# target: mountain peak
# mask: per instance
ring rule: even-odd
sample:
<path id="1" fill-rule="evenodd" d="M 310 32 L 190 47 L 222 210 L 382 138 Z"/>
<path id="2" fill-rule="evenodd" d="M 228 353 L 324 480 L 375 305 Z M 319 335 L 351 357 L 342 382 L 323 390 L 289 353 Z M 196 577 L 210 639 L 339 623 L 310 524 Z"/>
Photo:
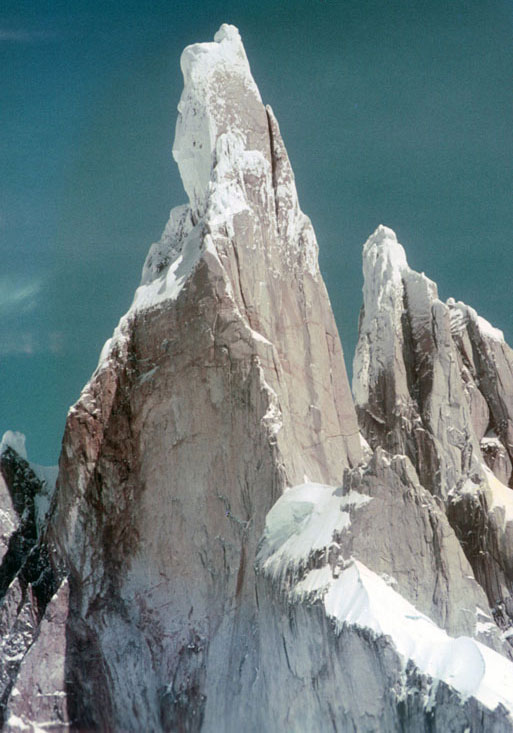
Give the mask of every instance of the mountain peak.
<path id="1" fill-rule="evenodd" d="M 0 454 L 4 452 L 7 448 L 11 448 L 23 459 L 27 460 L 26 441 L 26 437 L 22 432 L 7 430 L 3 435 L 0 444 Z"/>
<path id="2" fill-rule="evenodd" d="M 354 371 L 359 425 L 346 376 L 341 343 L 317 261 L 317 245 L 311 222 L 300 209 L 292 170 L 275 115 L 261 101 L 236 27 L 223 24 L 212 42 L 190 45 L 181 56 L 184 82 L 173 150 L 190 202 L 174 208 L 160 240 L 150 248 L 134 303 L 103 350 L 99 366 L 68 415 L 56 489 L 48 516 L 39 521 L 42 485 L 28 463 L 6 450 L 0 462 L 0 503 L 12 512 L 0 508 L 0 550 L 6 553 L 0 569 L 0 723 L 10 730 L 43 726 L 78 729 L 175 731 L 388 730 L 511 730 L 513 674 L 507 637 L 513 635 L 513 491 L 513 353 L 466 305 L 439 301 L 434 283 L 409 268 L 404 250 L 392 229 L 380 225 L 364 245 L 364 305 Z M 5 439 L 23 448 L 20 436 Z"/>
<path id="3" fill-rule="evenodd" d="M 379 275 L 380 279 L 386 278 L 387 280 L 399 278 L 402 270 L 408 267 L 405 251 L 402 245 L 398 242 L 396 234 L 392 229 L 382 225 L 379 225 L 372 235 L 368 238 L 363 248 L 364 275 L 367 280 L 371 270 L 376 271 L 374 274 Z"/>
<path id="4" fill-rule="evenodd" d="M 181 57 L 181 67 L 184 78 L 184 88 L 178 107 L 179 114 L 173 148 L 173 155 L 179 167 L 181 177 L 193 211 L 200 216 L 205 212 L 211 173 L 218 156 L 228 149 L 259 151 L 270 163 L 270 156 L 267 120 L 258 89 L 252 77 L 249 65 L 239 33 L 235 26 L 223 24 L 215 36 L 214 42 L 198 43 L 186 47 Z"/>
<path id="5" fill-rule="evenodd" d="M 239 31 L 237 27 L 233 25 L 229 24 L 223 23 L 218 30 L 214 36 L 214 42 L 220 43 L 227 40 L 233 43 L 242 43 L 241 40 Z"/>
<path id="6" fill-rule="evenodd" d="M 381 242 L 388 241 L 397 242 L 397 237 L 395 231 L 388 227 L 382 224 L 380 224 L 369 238 L 369 242 L 371 241 L 376 244 Z"/>

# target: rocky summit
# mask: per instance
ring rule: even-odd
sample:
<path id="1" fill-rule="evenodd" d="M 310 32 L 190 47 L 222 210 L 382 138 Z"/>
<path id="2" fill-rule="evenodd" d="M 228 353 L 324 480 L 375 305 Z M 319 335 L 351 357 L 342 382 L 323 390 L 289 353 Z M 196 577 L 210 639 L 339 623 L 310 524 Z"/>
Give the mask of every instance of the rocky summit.
<path id="1" fill-rule="evenodd" d="M 292 170 L 273 110 L 263 104 L 236 27 L 223 24 L 211 42 L 187 46 L 180 59 L 184 80 L 173 150 L 189 203 L 173 208 L 160 240 L 151 246 L 133 302 L 102 351 L 98 366 L 68 415 L 55 491 L 50 473 L 29 463 L 20 434 L 7 433 L 0 447 L 0 712 L 4 730 L 273 732 L 364 731 L 513 731 L 513 354 L 500 333 L 464 303 L 439 300 L 435 283 L 409 268 L 404 250 L 391 229 L 380 226 L 363 247 L 364 295 L 354 367 L 353 400 L 332 310 L 318 265 L 316 236 L 298 201 Z"/>

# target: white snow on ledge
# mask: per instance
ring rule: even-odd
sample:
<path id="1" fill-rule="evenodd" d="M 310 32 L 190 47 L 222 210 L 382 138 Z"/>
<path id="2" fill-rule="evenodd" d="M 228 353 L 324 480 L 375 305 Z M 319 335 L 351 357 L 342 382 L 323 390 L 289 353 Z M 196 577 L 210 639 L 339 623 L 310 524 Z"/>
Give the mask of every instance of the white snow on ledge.
<path id="1" fill-rule="evenodd" d="M 307 560 L 311 552 L 321 550 L 329 546 L 332 541 L 334 533 L 342 531 L 350 526 L 349 508 L 362 505 L 370 502 L 372 498 L 353 491 L 342 497 L 341 489 L 331 486 L 309 482 L 288 488 L 267 514 L 261 550 L 259 554 L 259 559 L 264 569 L 275 577 L 281 575 L 289 567 Z"/>
<path id="2" fill-rule="evenodd" d="M 491 501 L 489 501 L 489 511 L 499 510 L 503 519 L 503 530 L 506 524 L 513 521 L 513 490 L 508 487 L 504 484 L 496 477 L 488 466 L 482 464 L 486 477 L 491 496 Z"/>
<path id="3" fill-rule="evenodd" d="M 204 253 L 208 251 L 217 258 L 217 253 L 209 236 L 203 236 L 203 222 L 199 223 L 189 231 L 181 232 L 182 240 L 178 242 L 167 241 L 168 230 L 180 225 L 179 218 L 184 212 L 184 207 L 177 207 L 172 210 L 170 219 L 162 236 L 161 242 L 152 245 L 144 266 L 141 284 L 136 290 L 130 308 L 121 318 L 111 338 L 107 339 L 101 350 L 97 366 L 92 378 L 85 386 L 81 393 L 86 392 L 93 377 L 109 363 L 113 354 L 127 344 L 131 318 L 138 312 L 152 308 L 165 301 L 176 300 L 198 265 Z M 156 254 L 157 262 L 161 255 L 164 259 L 161 274 L 156 273 L 151 262 L 151 253 Z M 172 244 L 180 244 L 180 252 L 173 251 Z M 171 261 L 164 264 L 165 254 L 169 254 Z"/>
<path id="4" fill-rule="evenodd" d="M 482 492 L 486 499 L 489 512 L 495 514 L 504 532 L 506 529 L 506 525 L 513 521 L 513 490 L 504 484 L 499 480 L 485 463 L 481 463 L 480 467 L 484 481 L 480 483 L 474 483 L 472 479 L 468 478 L 459 490 L 454 490 L 448 493 L 454 501 L 458 501 L 458 496 L 466 494 L 477 495 Z"/>
<path id="5" fill-rule="evenodd" d="M 257 104 L 262 104 L 260 94 L 251 74 L 249 65 L 238 30 L 235 26 L 223 24 L 214 37 L 214 42 L 198 43 L 186 47 L 182 54 L 180 63 L 184 78 L 184 87 L 178 107 L 179 114 L 173 146 L 173 156 L 178 165 L 183 184 L 194 212 L 203 213 L 214 161 L 214 153 L 219 135 L 223 132 L 243 131 L 244 123 L 237 114 L 233 119 L 226 109 L 233 113 L 236 108 L 230 95 L 233 84 Z"/>
<path id="6" fill-rule="evenodd" d="M 454 298 L 447 298 L 446 305 L 450 308 L 451 322 L 451 330 L 457 333 L 461 333 L 464 329 L 469 321 L 473 321 L 476 324 L 482 338 L 504 343 L 504 333 L 499 329 L 494 327 L 484 318 L 478 315 L 475 309 L 467 305 L 461 301 L 456 302 Z"/>
<path id="7" fill-rule="evenodd" d="M 405 599 L 382 578 L 353 557 L 346 564 L 337 562 L 336 573 L 329 564 L 311 570 L 289 590 L 291 602 L 311 602 L 317 599 L 322 602 L 327 616 L 333 620 L 339 633 L 346 626 L 370 630 L 377 636 L 388 637 L 403 661 L 405 669 L 410 659 L 422 674 L 450 685 L 465 700 L 471 695 L 492 711 L 501 703 L 513 717 L 513 663 L 470 637 L 453 638 Z M 288 489 L 268 513 L 257 562 L 264 573 L 278 583 L 288 569 L 302 567 L 312 552 L 333 546 L 333 534 L 350 528 L 349 506 L 357 509 L 372 499 L 353 491 L 343 496 L 341 489 L 320 484 L 306 483 Z"/>
<path id="8" fill-rule="evenodd" d="M 149 279 L 138 287 L 135 293 L 133 302 L 130 308 L 129 313 L 152 307 L 166 300 L 176 300 L 181 291 L 197 265 L 204 249 L 202 238 L 203 233 L 201 223 L 187 234 L 183 243 L 181 252 L 177 254 L 167 268 L 163 270 L 162 275 Z"/>
<path id="9" fill-rule="evenodd" d="M 484 318 L 478 315 L 477 318 L 477 322 L 478 328 L 482 336 L 498 342 L 504 342 L 504 336 L 503 331 L 493 326 Z"/>
<path id="10" fill-rule="evenodd" d="M 473 696 L 492 711 L 500 704 L 513 714 L 513 663 L 470 637 L 452 638 L 395 591 L 381 578 L 355 559 L 336 579 L 332 578 L 329 567 L 311 571 L 293 591 L 293 596 L 297 599 L 315 592 L 322 598 L 326 614 L 335 621 L 338 631 L 346 625 L 369 629 L 377 635 L 389 637 L 404 661 L 412 660 L 421 673 L 445 682 L 459 692 L 464 699 Z"/>

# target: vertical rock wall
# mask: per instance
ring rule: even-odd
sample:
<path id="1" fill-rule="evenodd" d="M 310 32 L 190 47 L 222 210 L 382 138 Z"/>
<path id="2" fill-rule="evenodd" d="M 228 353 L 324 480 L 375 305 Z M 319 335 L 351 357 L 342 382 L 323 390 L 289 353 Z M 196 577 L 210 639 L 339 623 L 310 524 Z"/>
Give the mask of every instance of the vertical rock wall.
<path id="1" fill-rule="evenodd" d="M 56 507 L 50 533 L 69 571 L 70 612 L 67 633 L 70 716 L 84 726 L 195 730 L 219 720 L 241 719 L 242 691 L 251 689 L 259 666 L 257 601 L 254 570 L 255 550 L 267 513 L 286 486 L 308 478 L 337 482 L 361 457 L 360 440 L 335 323 L 317 263 L 317 247 L 310 223 L 299 208 L 291 169 L 273 113 L 262 105 L 236 29 L 224 25 L 213 43 L 188 47 L 182 57 L 185 84 L 173 150 L 191 203 L 173 211 L 161 241 L 151 248 L 134 304 L 105 349 L 98 369 L 70 413 L 64 437 Z"/>

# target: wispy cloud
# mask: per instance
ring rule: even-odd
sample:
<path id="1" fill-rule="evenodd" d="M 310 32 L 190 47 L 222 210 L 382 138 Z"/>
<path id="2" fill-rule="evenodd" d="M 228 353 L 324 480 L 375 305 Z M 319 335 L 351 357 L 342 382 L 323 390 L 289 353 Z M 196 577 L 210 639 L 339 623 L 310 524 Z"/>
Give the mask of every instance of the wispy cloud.
<path id="1" fill-rule="evenodd" d="M 26 312 L 33 309 L 37 304 L 38 296 L 41 289 L 41 282 L 38 280 L 18 280 L 4 277 L 0 277 L 0 317 L 9 314 L 16 312 Z"/>
<path id="2" fill-rule="evenodd" d="M 64 333 L 56 331 L 51 331 L 49 335 L 47 342 L 48 350 L 53 354 L 59 355 L 63 353 L 65 344 Z"/>
<path id="3" fill-rule="evenodd" d="M 23 29 L 12 29 L 0 28 L 0 42 L 23 43 L 32 43 L 40 41 L 46 41 L 56 39 L 56 33 L 52 31 L 33 30 Z"/>
<path id="4" fill-rule="evenodd" d="M 65 350 L 65 338 L 63 333 L 54 331 L 47 333 L 38 332 L 37 334 L 30 330 L 6 330 L 0 328 L 0 357 L 17 356 L 32 356 L 36 354 L 52 354 L 58 356 L 63 354 Z"/>
<path id="5" fill-rule="evenodd" d="M 0 334 L 0 356 L 9 356 L 20 355 L 31 356 L 38 350 L 34 333 L 28 331 L 24 332 L 12 332 L 5 334 Z"/>
<path id="6" fill-rule="evenodd" d="M 41 309 L 45 307 L 48 296 L 48 284 L 44 278 L 28 277 L 20 275 L 3 276 L 0 279 L 0 357 L 21 355 L 30 356 L 42 353 L 60 355 L 65 351 L 65 334 L 58 330 L 52 329 L 50 321 L 41 318 Z"/>

